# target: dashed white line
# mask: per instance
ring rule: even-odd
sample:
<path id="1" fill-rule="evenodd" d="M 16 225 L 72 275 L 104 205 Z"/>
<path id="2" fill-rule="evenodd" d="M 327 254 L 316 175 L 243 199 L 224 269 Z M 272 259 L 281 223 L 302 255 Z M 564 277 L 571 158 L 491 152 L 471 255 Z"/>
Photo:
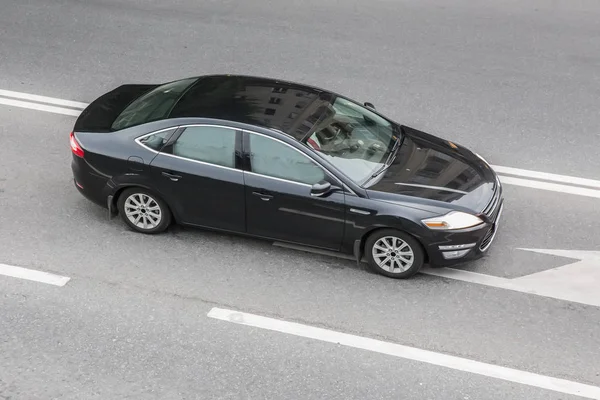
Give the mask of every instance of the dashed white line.
<path id="1" fill-rule="evenodd" d="M 77 108 L 82 109 L 86 108 L 88 104 L 80 102 L 75 101 L 67 100 L 44 96 L 6 90 L 0 89 L 0 96 L 9 97 L 19 99 L 27 100 L 44 103 Z"/>
<path id="2" fill-rule="evenodd" d="M 0 97 L 0 104 L 36 110 L 41 111 L 49 112 L 59 114 L 74 116 L 78 116 L 81 112 L 80 110 L 71 109 L 53 106 L 30 102 L 18 100 L 8 99 L 9 98 Z"/>
<path id="3" fill-rule="evenodd" d="M 388 355 L 461 371 L 480 375 L 566 394 L 574 395 L 596 400 L 600 399 L 600 387 L 585 384 L 573 381 L 541 375 L 529 372 L 481 362 L 407 346 L 316 327 L 226 309 L 214 308 L 206 315 L 210 318 L 229 322 L 298 336 Z"/>
<path id="4" fill-rule="evenodd" d="M 492 165 L 492 167 L 498 174 L 505 174 L 541 180 L 545 180 L 573 185 L 592 187 L 600 189 L 600 181 L 598 180 L 562 175 L 543 172 L 527 170 L 503 166 Z"/>
<path id="5" fill-rule="evenodd" d="M 63 287 L 70 279 L 69 277 L 57 275 L 37 270 L 29 269 L 21 267 L 3 264 L 0 264 L 0 275 L 28 280 Z"/>
<path id="6" fill-rule="evenodd" d="M 600 190 L 596 190 L 582 187 L 565 185 L 554 183 L 524 179 L 500 175 L 500 181 L 504 184 L 526 187 L 543 190 L 564 193 L 587 197 L 600 198 Z"/>

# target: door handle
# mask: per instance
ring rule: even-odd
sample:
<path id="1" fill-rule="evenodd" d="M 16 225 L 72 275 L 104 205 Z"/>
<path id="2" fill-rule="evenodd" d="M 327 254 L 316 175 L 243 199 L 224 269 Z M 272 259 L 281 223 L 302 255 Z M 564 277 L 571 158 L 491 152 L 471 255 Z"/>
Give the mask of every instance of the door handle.
<path id="1" fill-rule="evenodd" d="M 166 172 L 162 172 L 162 176 L 168 177 L 170 180 L 174 181 L 178 181 L 181 177 L 180 175 L 170 174 L 172 173 Z"/>
<path id="2" fill-rule="evenodd" d="M 268 201 L 273 198 L 273 197 L 274 196 L 263 193 L 257 192 L 253 192 L 252 194 L 259 197 L 264 201 Z"/>

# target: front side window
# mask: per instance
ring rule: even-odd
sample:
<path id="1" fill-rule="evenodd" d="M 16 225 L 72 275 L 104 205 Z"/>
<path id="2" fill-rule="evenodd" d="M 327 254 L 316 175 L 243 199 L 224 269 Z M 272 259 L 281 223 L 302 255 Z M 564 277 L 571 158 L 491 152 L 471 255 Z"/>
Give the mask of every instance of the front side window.
<path id="1" fill-rule="evenodd" d="M 177 156 L 208 163 L 231 168 L 235 168 L 235 152 L 236 130 L 230 128 L 207 126 L 195 126 L 191 127 L 187 127 L 173 145 L 172 154 Z"/>
<path id="2" fill-rule="evenodd" d="M 263 175 L 311 185 L 319 182 L 325 179 L 325 174 L 322 168 L 309 158 L 298 151 L 278 141 L 265 136 L 254 134 L 250 134 L 249 138 L 251 155 L 251 166 L 252 172 Z"/>
<path id="3" fill-rule="evenodd" d="M 195 78 L 172 82 L 159 86 L 138 98 L 125 108 L 125 109 L 116 119 L 112 125 L 112 130 L 121 130 L 133 126 L 165 118 L 187 88 L 198 79 Z"/>
<path id="4" fill-rule="evenodd" d="M 328 105 L 326 110 L 320 117 L 304 142 L 337 167 L 358 184 L 361 185 L 368 181 L 374 173 L 384 166 L 397 140 L 397 135 L 394 127 L 391 122 L 362 106 L 346 99 L 337 96 L 334 102 Z"/>

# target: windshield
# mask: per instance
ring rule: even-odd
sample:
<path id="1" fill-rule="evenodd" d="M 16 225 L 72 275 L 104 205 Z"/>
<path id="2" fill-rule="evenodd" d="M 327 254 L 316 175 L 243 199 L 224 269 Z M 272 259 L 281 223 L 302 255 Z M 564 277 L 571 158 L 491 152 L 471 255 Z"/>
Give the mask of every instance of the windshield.
<path id="1" fill-rule="evenodd" d="M 186 89 L 198 79 L 192 78 L 168 83 L 157 87 L 144 95 L 133 101 L 117 118 L 112 125 L 112 130 L 118 130 L 160 119 L 165 118 Z"/>
<path id="2" fill-rule="evenodd" d="M 384 167 L 397 141 L 397 135 L 392 123 L 364 107 L 341 97 L 337 97 L 335 101 L 327 107 L 327 109 L 314 126 L 311 134 L 303 142 L 315 150 L 359 185 L 363 185 L 375 173 Z"/>

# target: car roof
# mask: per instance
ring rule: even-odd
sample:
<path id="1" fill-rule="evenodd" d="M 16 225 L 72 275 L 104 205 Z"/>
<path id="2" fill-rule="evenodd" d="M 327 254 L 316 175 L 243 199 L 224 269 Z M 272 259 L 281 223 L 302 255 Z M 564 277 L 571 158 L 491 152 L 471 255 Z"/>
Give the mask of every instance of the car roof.
<path id="1" fill-rule="evenodd" d="M 169 114 L 168 118 L 209 118 L 233 121 L 280 131 L 300 140 L 305 136 L 322 116 L 332 111 L 332 103 L 339 95 L 333 92 L 307 85 L 276 79 L 243 75 L 223 75 L 198 76 L 196 80 L 179 99 Z"/>

